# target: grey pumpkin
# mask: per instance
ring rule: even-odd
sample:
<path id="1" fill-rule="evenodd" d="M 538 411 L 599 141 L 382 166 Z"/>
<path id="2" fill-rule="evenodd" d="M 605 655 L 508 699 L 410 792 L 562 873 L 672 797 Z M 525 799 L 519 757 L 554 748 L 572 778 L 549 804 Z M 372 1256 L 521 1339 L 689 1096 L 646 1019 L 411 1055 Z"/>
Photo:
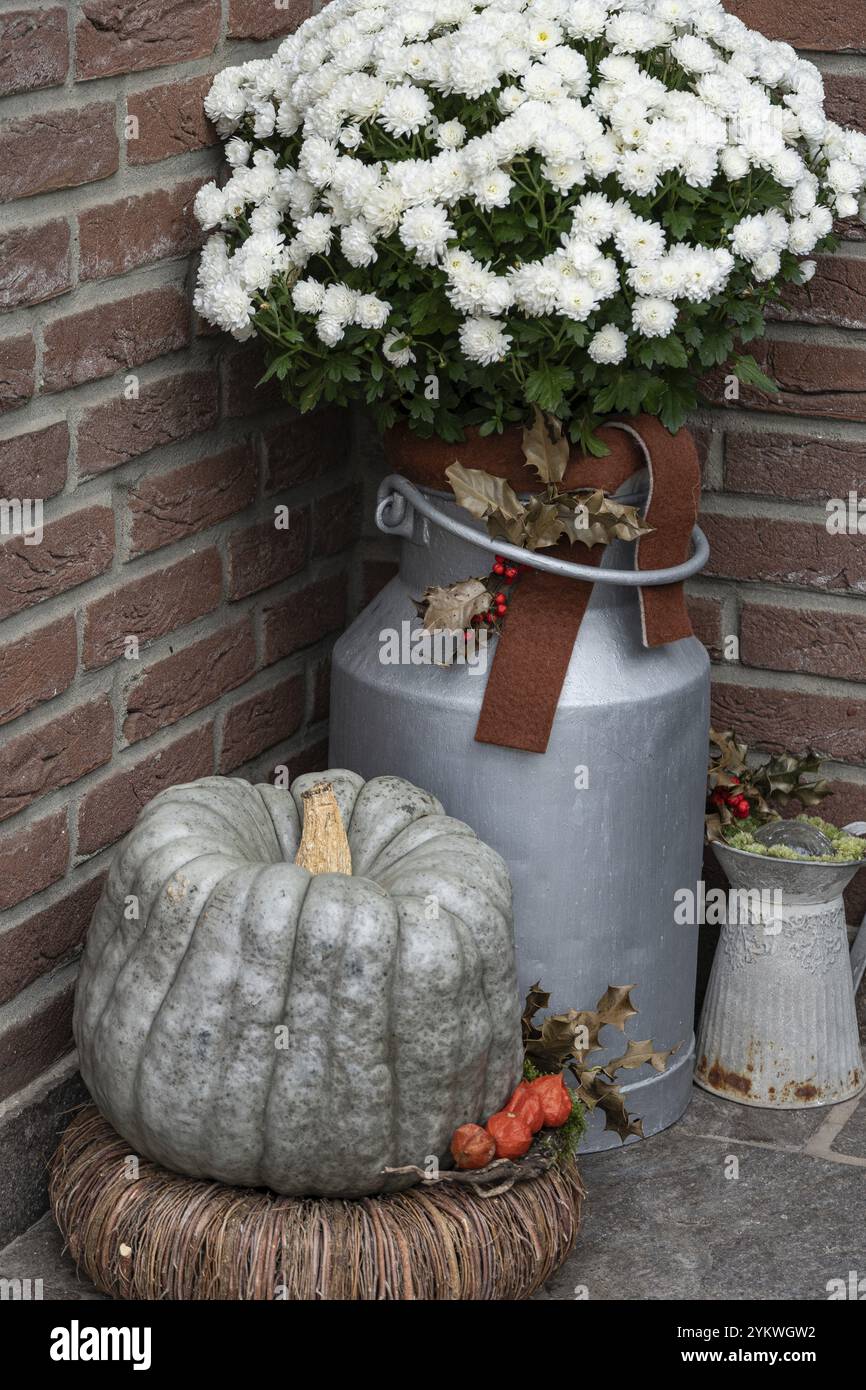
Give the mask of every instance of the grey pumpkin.
<path id="1" fill-rule="evenodd" d="M 499 1110 L 519 1076 L 521 1048 L 508 869 L 465 823 L 448 817 L 435 797 L 394 776 L 364 780 L 348 770 L 299 777 L 288 791 L 228 778 L 210 778 L 169 789 L 152 799 L 119 849 L 90 928 L 75 997 L 74 1029 L 84 1078 L 101 1112 L 140 1153 L 182 1173 L 294 1194 L 357 1196 L 408 1184 L 406 1178 L 383 1177 L 384 1169 L 446 1156 L 454 1128 Z M 334 794 L 322 796 L 321 776 Z"/>

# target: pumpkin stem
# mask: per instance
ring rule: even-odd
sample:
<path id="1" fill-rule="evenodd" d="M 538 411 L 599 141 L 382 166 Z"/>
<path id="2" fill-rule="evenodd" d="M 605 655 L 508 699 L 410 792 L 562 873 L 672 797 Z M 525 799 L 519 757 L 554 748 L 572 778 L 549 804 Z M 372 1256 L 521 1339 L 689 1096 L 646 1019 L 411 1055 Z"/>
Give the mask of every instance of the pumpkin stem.
<path id="1" fill-rule="evenodd" d="M 348 875 L 352 873 L 351 852 L 332 784 L 326 781 L 319 781 L 302 794 L 304 805 L 303 834 L 294 862 L 312 874 L 337 873 Z"/>

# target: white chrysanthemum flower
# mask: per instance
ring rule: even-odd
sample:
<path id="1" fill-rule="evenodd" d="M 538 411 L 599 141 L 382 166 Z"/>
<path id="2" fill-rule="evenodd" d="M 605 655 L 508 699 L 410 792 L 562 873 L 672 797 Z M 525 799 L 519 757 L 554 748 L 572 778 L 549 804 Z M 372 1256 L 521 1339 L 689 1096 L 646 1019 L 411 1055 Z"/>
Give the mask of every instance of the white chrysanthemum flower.
<path id="1" fill-rule="evenodd" d="M 572 0 L 571 4 L 564 12 L 562 20 L 566 33 L 577 40 L 593 40 L 599 38 L 604 31 L 610 6 L 602 0 Z"/>
<path id="2" fill-rule="evenodd" d="M 422 265 L 436 265 L 443 255 L 449 239 L 456 234 L 445 209 L 437 204 L 427 204 L 408 209 L 400 221 L 399 236 L 404 246 L 414 254 L 416 261 Z"/>
<path id="3" fill-rule="evenodd" d="M 627 206 L 617 207 L 617 220 L 613 233 L 615 242 L 623 257 L 632 264 L 638 264 L 647 260 L 657 260 L 665 250 L 666 240 L 664 230 L 656 223 L 633 215 Z"/>
<path id="4" fill-rule="evenodd" d="M 413 135 L 429 123 L 433 115 L 433 108 L 430 99 L 424 91 L 408 83 L 404 83 L 389 90 L 381 103 L 376 119 L 389 134 L 403 137 Z"/>
<path id="5" fill-rule="evenodd" d="M 757 280 L 763 283 L 777 277 L 781 267 L 781 259 L 779 253 L 773 250 L 768 250 L 756 258 L 753 263 L 753 272 Z"/>
<path id="6" fill-rule="evenodd" d="M 399 348 L 395 345 L 405 340 L 405 334 L 395 331 L 388 334 L 383 341 L 382 350 L 385 357 L 392 365 L 399 367 L 407 366 L 416 361 L 415 355 L 407 345 Z"/>
<path id="7" fill-rule="evenodd" d="M 195 196 L 194 203 L 194 214 L 203 229 L 208 230 L 219 225 L 226 213 L 226 209 L 224 193 L 213 181 L 199 189 Z"/>
<path id="8" fill-rule="evenodd" d="M 297 224 L 298 238 L 301 244 L 310 255 L 325 254 L 330 250 L 334 227 L 333 219 L 325 213 L 316 213 L 300 219 Z"/>
<path id="9" fill-rule="evenodd" d="M 803 283 L 807 283 L 812 280 L 816 272 L 817 264 L 814 260 L 805 260 L 800 263 L 799 269 Z"/>
<path id="10" fill-rule="evenodd" d="M 324 301 L 325 287 L 319 282 L 312 278 L 297 280 L 291 291 L 292 302 L 296 310 L 302 313 L 311 314 L 320 313 Z"/>
<path id="11" fill-rule="evenodd" d="M 612 324 L 607 324 L 593 336 L 588 345 L 587 351 L 591 360 L 602 365 L 614 365 L 624 360 L 627 354 L 627 337 L 619 328 Z"/>
<path id="12" fill-rule="evenodd" d="M 319 340 L 329 347 L 334 347 L 345 337 L 346 321 L 342 319 L 321 314 L 316 321 L 316 332 Z"/>
<path id="13" fill-rule="evenodd" d="M 491 318 L 482 316 L 465 320 L 457 331 L 462 352 L 470 360 L 484 366 L 488 366 L 503 360 L 508 354 L 512 341 L 512 336 L 505 332 L 497 321 Z"/>
<path id="14" fill-rule="evenodd" d="M 600 301 L 588 278 L 576 276 L 562 277 L 557 298 L 557 308 L 562 315 L 575 321 L 582 322 L 589 318 L 598 306 Z"/>
<path id="15" fill-rule="evenodd" d="M 369 227 L 362 219 L 355 219 L 341 229 L 340 239 L 342 252 L 351 265 L 356 268 L 367 267 L 376 261 L 378 254 Z"/>
<path id="16" fill-rule="evenodd" d="M 691 35 L 684 35 L 671 42 L 670 52 L 678 63 L 689 72 L 700 75 L 711 73 L 718 67 L 719 60 L 716 50 L 702 38 Z"/>
<path id="17" fill-rule="evenodd" d="M 607 239 L 613 231 L 615 220 L 614 206 L 603 193 L 586 193 L 575 204 L 572 220 L 573 233 L 598 243 Z"/>
<path id="18" fill-rule="evenodd" d="M 380 329 L 384 326 L 391 311 L 391 305 L 373 294 L 357 295 L 353 317 L 354 323 L 366 329 Z"/>
<path id="19" fill-rule="evenodd" d="M 510 200 L 513 184 L 511 178 L 501 169 L 495 168 L 481 178 L 474 181 L 470 188 L 471 195 L 482 209 L 488 210 L 507 206 Z"/>
<path id="20" fill-rule="evenodd" d="M 636 331 L 647 337 L 667 337 L 673 329 L 677 318 L 677 310 L 676 305 L 666 300 L 654 297 L 636 298 L 632 307 L 632 324 Z"/>
<path id="21" fill-rule="evenodd" d="M 227 162 L 234 168 L 245 166 L 249 163 L 252 147 L 249 141 L 236 137 L 232 137 L 225 144 L 225 154 Z"/>
<path id="22" fill-rule="evenodd" d="M 752 215 L 744 218 L 735 226 L 731 234 L 731 242 L 734 252 L 746 260 L 753 262 L 767 251 L 770 245 L 769 232 L 764 218 L 759 215 Z"/>
<path id="23" fill-rule="evenodd" d="M 440 123 L 436 129 L 435 139 L 440 148 L 444 150 L 456 150 L 464 144 L 466 137 L 466 128 L 461 122 L 455 119 Z"/>

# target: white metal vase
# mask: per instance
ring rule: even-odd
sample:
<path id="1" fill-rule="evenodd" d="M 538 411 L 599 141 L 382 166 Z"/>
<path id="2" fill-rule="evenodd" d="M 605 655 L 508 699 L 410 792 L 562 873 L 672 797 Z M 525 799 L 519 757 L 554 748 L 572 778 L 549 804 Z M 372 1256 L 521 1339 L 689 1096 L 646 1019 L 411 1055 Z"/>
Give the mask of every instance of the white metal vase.
<path id="1" fill-rule="evenodd" d="M 696 1082 L 706 1090 L 742 1104 L 772 1108 L 796 1109 L 838 1103 L 857 1095 L 866 1083 L 858 1035 L 852 971 L 842 893 L 862 861 L 835 864 L 782 859 L 751 853 L 716 843 L 712 846 L 734 892 L 717 949 L 698 1031 Z"/>

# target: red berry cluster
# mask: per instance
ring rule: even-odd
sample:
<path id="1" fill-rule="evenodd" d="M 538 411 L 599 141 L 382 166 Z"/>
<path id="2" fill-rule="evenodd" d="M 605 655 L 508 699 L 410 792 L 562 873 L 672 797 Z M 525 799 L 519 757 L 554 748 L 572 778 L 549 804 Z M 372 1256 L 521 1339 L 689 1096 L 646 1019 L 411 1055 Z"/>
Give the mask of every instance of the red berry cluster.
<path id="1" fill-rule="evenodd" d="M 477 615 L 471 619 L 473 628 L 483 624 L 491 626 L 504 617 L 508 610 L 508 596 L 501 589 L 492 594 L 491 607 L 483 614 Z M 491 574 L 506 585 L 512 584 L 529 566 L 523 565 L 515 565 L 505 560 L 502 556 L 495 555 Z M 467 638 L 472 634 L 470 629 L 464 633 Z"/>
<path id="2" fill-rule="evenodd" d="M 731 781 L 736 785 L 730 789 L 717 788 L 712 794 L 710 799 L 717 806 L 727 805 L 733 816 L 740 819 L 745 819 L 750 815 L 751 809 L 747 798 L 735 788 L 739 785 L 739 778 L 731 774 Z"/>

